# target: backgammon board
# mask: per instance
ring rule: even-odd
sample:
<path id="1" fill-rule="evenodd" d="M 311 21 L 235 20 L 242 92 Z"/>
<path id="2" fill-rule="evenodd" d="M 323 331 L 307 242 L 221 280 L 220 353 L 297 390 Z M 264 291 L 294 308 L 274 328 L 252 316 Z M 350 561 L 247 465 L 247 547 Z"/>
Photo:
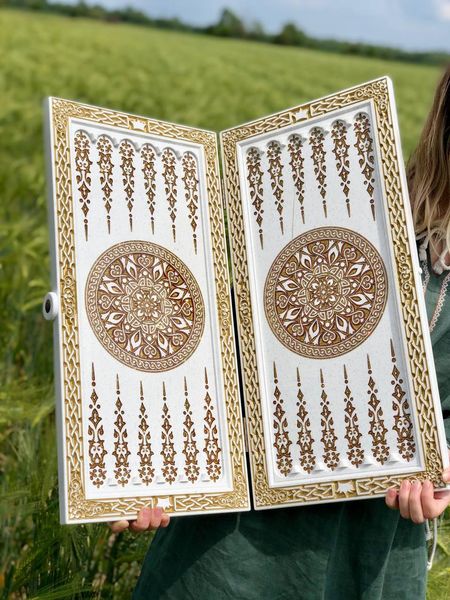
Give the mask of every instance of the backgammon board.
<path id="1" fill-rule="evenodd" d="M 406 477 L 431 478 L 436 487 L 444 487 L 440 474 L 448 459 L 403 164 L 391 81 L 385 77 L 221 132 L 224 199 L 218 169 L 217 137 L 215 133 L 55 98 L 49 99 L 47 120 L 53 268 L 53 288 L 43 312 L 54 319 L 62 522 L 78 522 L 133 518 L 142 505 L 162 506 L 173 515 L 250 510 L 250 487 L 256 509 L 379 496 Z M 235 341 L 222 202 L 226 202 L 238 336 Z M 242 383 L 246 417 L 241 413 L 239 379 Z M 246 474 L 245 446 L 249 454 L 251 477 Z"/>

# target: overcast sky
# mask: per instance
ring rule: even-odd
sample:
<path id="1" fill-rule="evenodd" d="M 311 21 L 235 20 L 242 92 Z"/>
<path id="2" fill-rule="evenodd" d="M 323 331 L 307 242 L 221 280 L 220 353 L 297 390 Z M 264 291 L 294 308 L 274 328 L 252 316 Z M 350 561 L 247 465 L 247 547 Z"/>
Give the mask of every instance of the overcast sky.
<path id="1" fill-rule="evenodd" d="M 247 22 L 259 21 L 268 32 L 277 32 L 286 21 L 293 21 L 310 34 L 315 36 L 382 44 L 409 49 L 429 50 L 436 49 L 450 51 L 450 0 L 96 0 L 89 3 L 99 3 L 110 8 L 133 6 L 154 17 L 177 17 L 188 23 L 198 25 L 206 25 L 216 21 L 224 7 L 229 7 Z"/>

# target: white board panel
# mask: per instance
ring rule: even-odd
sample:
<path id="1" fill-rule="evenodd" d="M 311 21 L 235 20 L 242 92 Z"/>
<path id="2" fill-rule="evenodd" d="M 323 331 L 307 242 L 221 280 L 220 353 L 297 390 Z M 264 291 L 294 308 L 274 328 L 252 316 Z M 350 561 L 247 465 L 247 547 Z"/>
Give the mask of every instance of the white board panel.
<path id="1" fill-rule="evenodd" d="M 141 506 L 159 504 L 175 514 L 207 511 L 242 510 L 248 508 L 248 500 L 222 210 L 214 134 L 52 98 L 49 102 L 49 124 L 52 170 L 51 208 L 54 232 L 54 291 L 61 304 L 56 321 L 57 369 L 60 374 L 59 394 L 60 470 L 62 481 L 62 519 L 67 522 L 134 517 Z"/>
<path id="2" fill-rule="evenodd" d="M 222 139 L 239 321 L 246 394 L 254 494 L 257 508 L 381 495 L 389 486 L 398 484 L 402 477 L 431 477 L 437 486 L 442 486 L 441 471 L 448 460 L 415 247 L 390 82 L 385 78 L 222 132 Z"/>

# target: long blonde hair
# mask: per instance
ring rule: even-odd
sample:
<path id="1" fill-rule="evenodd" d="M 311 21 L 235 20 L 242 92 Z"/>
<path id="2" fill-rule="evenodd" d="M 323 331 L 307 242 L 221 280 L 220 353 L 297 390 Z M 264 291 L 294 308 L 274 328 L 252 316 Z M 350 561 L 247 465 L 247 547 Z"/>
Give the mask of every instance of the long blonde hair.
<path id="1" fill-rule="evenodd" d="M 418 144 L 407 165 L 407 177 L 416 234 L 428 234 L 432 246 L 439 255 L 445 248 L 450 250 L 450 65 L 448 65 L 437 87 L 431 109 L 427 118 Z M 440 244 L 441 252 L 436 251 Z"/>

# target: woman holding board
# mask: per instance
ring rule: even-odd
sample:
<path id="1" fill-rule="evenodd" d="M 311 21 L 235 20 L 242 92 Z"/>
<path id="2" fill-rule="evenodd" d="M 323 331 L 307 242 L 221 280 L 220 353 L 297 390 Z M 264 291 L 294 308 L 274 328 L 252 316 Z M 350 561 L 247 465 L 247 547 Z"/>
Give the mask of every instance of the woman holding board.
<path id="1" fill-rule="evenodd" d="M 143 509 L 134 522 L 121 521 L 110 525 L 114 533 L 129 529 L 136 532 L 159 528 L 146 557 L 134 595 L 134 600 L 203 600 L 265 600 L 315 599 L 330 600 L 361 598 L 368 600 L 386 600 L 390 598 L 425 599 L 427 563 L 426 521 L 439 517 L 450 503 L 450 491 L 434 492 L 432 483 L 405 480 L 399 489 L 389 489 L 385 498 L 244 513 L 200 516 L 178 519 L 165 531 L 171 518 L 160 509 Z M 450 444 L 450 109 L 450 65 L 438 85 L 432 107 L 417 147 L 408 166 L 408 183 L 423 275 L 423 283 L 447 438 Z M 450 469 L 442 477 L 450 483 Z"/>

